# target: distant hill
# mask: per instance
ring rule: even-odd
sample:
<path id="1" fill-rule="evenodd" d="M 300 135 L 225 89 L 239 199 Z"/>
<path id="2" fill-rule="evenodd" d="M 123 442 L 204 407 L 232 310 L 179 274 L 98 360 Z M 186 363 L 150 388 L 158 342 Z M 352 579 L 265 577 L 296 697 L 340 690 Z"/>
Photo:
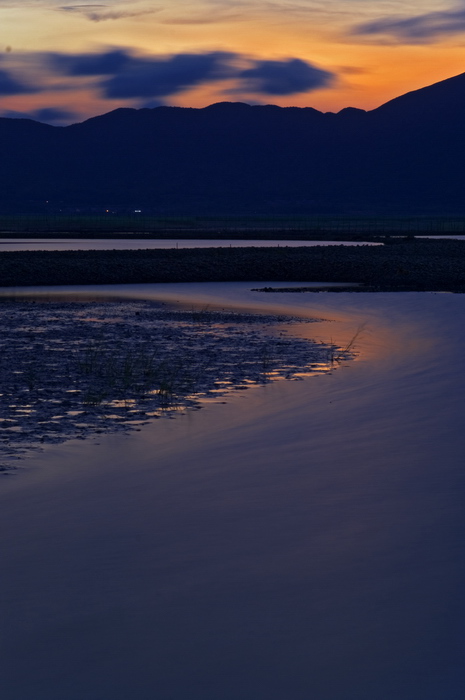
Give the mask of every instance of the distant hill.
<path id="1" fill-rule="evenodd" d="M 349 108 L 336 114 L 320 112 L 311 108 L 285 108 L 222 102 L 202 109 L 163 107 L 152 109 L 120 109 L 69 127 L 54 127 L 23 119 L 0 119 L 1 166 L 0 171 L 0 212 L 68 208 L 144 208 L 159 214 L 262 214 L 277 215 L 333 213 L 358 214 L 465 214 L 465 73 L 456 77 L 401 96 L 370 112 Z"/>

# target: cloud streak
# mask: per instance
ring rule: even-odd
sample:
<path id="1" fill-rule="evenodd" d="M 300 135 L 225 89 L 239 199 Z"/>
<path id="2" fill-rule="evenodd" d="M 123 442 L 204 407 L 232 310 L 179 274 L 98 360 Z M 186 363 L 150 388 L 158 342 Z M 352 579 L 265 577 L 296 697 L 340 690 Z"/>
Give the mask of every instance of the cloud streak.
<path id="1" fill-rule="evenodd" d="M 63 12 L 69 13 L 80 14 L 93 22 L 99 22 L 115 20 L 126 19 L 154 13 L 159 11 L 155 8 L 136 10 L 117 10 L 109 9 L 108 5 L 99 4 L 87 5 L 80 4 L 78 5 L 71 5 L 61 6 L 57 9 Z"/>
<path id="2" fill-rule="evenodd" d="M 410 43 L 433 42 L 446 36 L 465 32 L 465 9 L 457 8 L 451 10 L 432 12 L 405 18 L 401 17 L 385 17 L 369 22 L 360 24 L 354 27 L 351 32 L 354 35 L 382 35 L 389 36 L 397 40 Z"/>

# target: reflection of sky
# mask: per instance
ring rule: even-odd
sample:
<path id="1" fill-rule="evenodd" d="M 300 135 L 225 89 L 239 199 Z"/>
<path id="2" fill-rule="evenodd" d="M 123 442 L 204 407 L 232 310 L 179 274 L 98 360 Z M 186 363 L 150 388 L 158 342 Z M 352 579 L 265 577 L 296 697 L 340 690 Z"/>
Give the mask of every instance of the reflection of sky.
<path id="1" fill-rule="evenodd" d="M 1 238 L 0 243 L 0 251 L 51 250 L 132 250 L 181 248 L 238 247 L 286 247 L 342 245 L 346 246 L 369 245 L 383 245 L 379 243 L 374 243 L 343 241 L 315 241 L 241 240 L 211 240 L 193 239 L 185 240 L 167 239 L 141 240 L 133 239 L 129 240 L 99 239 L 88 240 L 84 239 L 69 239 L 65 240 L 49 239 L 42 240 L 14 239 Z"/>
<path id="2" fill-rule="evenodd" d="M 373 108 L 395 96 L 462 72 L 465 52 L 462 36 L 465 32 L 465 0 L 323 0 L 169 0 L 108 0 L 101 2 L 67 2 L 63 0 L 0 0 L 0 114 L 11 116 L 28 115 L 54 124 L 65 123 L 123 106 L 136 107 L 169 104 L 201 107 L 216 101 L 235 100 L 305 106 L 336 111 L 346 106 Z"/>
<path id="3" fill-rule="evenodd" d="M 190 304 L 252 305 L 317 316 L 341 321 L 306 325 L 309 331 L 346 341 L 363 318 L 371 327 L 361 338 L 362 360 L 339 372 L 306 382 L 280 382 L 178 420 L 157 421 L 131 438 L 111 436 L 50 448 L 14 477 L 2 479 L 0 517 L 2 572 L 3 696 L 9 700 L 99 698 L 119 700 L 150 698 L 202 700 L 460 700 L 465 686 L 463 656 L 464 590 L 463 363 L 465 299 L 463 295 L 379 294 L 257 295 L 243 283 L 162 286 L 174 298 Z"/>

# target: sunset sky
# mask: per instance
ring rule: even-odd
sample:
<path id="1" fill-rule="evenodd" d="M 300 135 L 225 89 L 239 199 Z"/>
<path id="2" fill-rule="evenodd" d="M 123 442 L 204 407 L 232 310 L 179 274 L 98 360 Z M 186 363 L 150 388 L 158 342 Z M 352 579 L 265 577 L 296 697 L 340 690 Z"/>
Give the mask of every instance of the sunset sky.
<path id="1" fill-rule="evenodd" d="M 122 107 L 169 105 L 200 107 L 219 101 L 240 101 L 256 104 L 311 106 L 324 111 L 337 111 L 348 106 L 370 109 L 408 91 L 465 72 L 465 0 L 171 0 L 109 0 L 105 2 L 68 4 L 63 0 L 0 0 L 0 116 L 28 116 L 54 124 L 66 124 Z"/>

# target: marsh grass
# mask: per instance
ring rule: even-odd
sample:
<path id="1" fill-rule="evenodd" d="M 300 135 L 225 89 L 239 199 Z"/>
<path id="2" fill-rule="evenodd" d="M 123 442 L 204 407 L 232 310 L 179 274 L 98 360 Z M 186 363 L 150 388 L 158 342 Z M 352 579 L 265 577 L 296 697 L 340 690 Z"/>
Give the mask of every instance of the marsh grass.
<path id="1" fill-rule="evenodd" d="M 159 351 L 152 343 L 132 344 L 114 343 L 109 347 L 104 337 L 94 339 L 76 350 L 69 373 L 81 394 L 82 403 L 94 407 L 116 400 L 122 401 L 157 397 L 161 407 L 165 408 L 176 404 L 180 398 L 199 391 L 211 371 L 208 355 L 203 356 L 181 349 L 168 355 Z M 272 374 L 278 369 L 283 360 L 283 344 L 272 339 L 257 346 L 248 361 L 241 363 L 233 360 L 229 369 L 227 384 L 242 384 L 245 378 L 259 384 L 266 384 L 272 380 Z M 343 350 L 334 345 L 329 348 L 331 366 L 349 357 L 358 332 Z M 192 324 L 213 323 L 209 311 L 205 309 L 193 315 Z"/>
<path id="2" fill-rule="evenodd" d="M 137 398 L 142 399 L 149 394 L 158 396 L 161 405 L 166 406 L 173 403 L 176 395 L 185 394 L 192 390 L 195 382 L 184 357 L 176 356 L 166 359 L 160 358 L 157 350 L 148 344 L 129 347 L 118 345 L 108 348 L 103 340 L 94 341 L 75 353 L 74 364 L 77 373 L 71 370 L 71 374 L 77 375 L 76 381 L 81 387 L 83 404 L 96 406 L 106 401 Z"/>
<path id="3" fill-rule="evenodd" d="M 353 335 L 345 346 L 341 347 L 336 346 L 331 340 L 328 352 L 328 360 L 332 367 L 333 366 L 351 358 L 356 350 L 356 343 L 360 336 L 366 329 L 366 323 L 361 323 Z"/>

